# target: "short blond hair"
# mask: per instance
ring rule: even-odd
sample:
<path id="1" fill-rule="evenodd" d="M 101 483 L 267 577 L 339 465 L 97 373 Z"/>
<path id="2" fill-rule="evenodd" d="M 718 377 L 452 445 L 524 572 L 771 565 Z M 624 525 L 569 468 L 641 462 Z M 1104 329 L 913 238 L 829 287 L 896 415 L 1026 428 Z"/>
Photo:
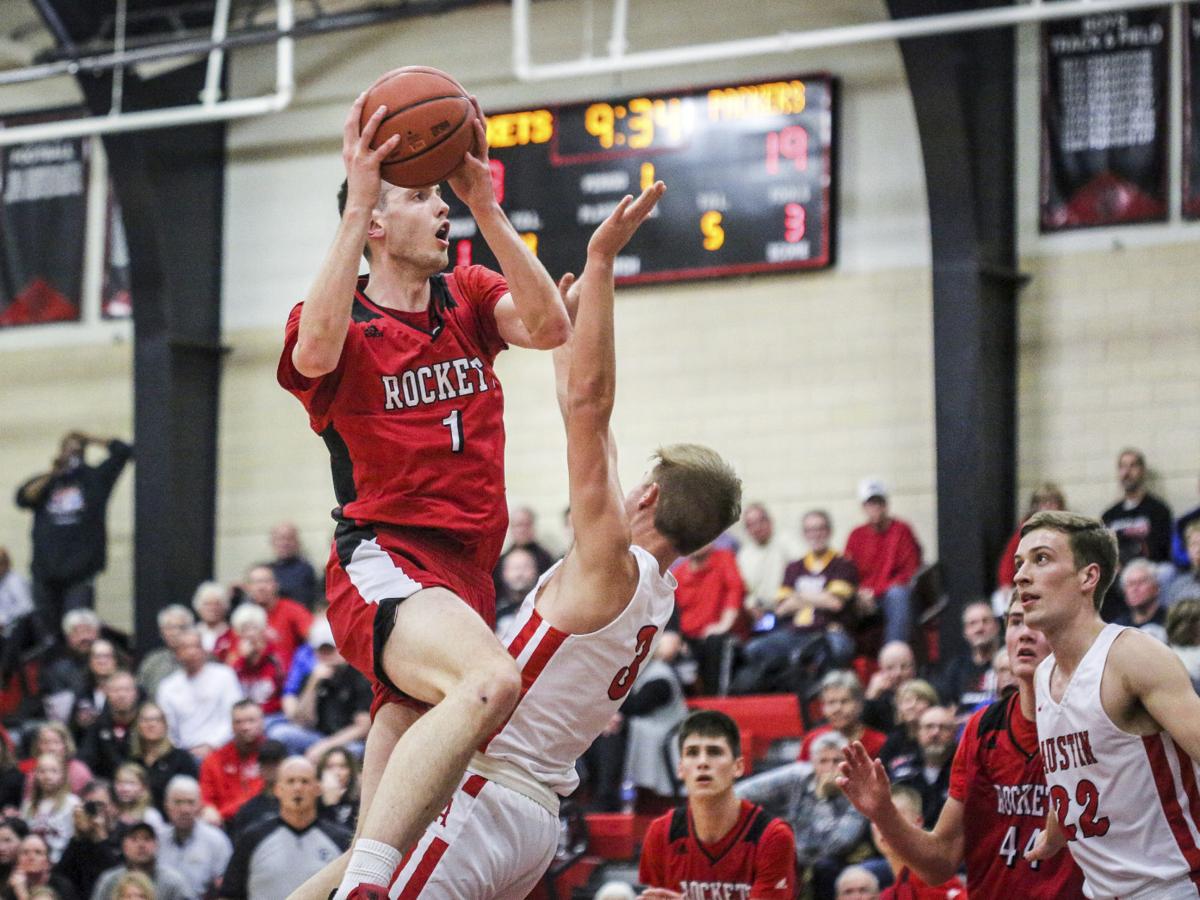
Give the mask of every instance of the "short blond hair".
<path id="1" fill-rule="evenodd" d="M 697 444 L 675 444 L 660 448 L 655 454 L 651 480 L 660 488 L 654 526 L 681 555 L 691 554 L 709 543 L 740 518 L 742 482 L 731 466 L 715 451 Z"/>

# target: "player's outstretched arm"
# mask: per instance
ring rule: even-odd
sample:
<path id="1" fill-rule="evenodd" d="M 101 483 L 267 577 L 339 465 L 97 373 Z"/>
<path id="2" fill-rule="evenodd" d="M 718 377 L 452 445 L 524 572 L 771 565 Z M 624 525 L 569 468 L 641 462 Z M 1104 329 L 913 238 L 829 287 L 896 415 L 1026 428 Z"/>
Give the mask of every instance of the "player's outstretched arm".
<path id="1" fill-rule="evenodd" d="M 511 291 L 496 304 L 495 315 L 500 335 L 508 344 L 537 349 L 551 349 L 560 345 L 569 337 L 571 329 L 566 310 L 554 282 L 538 259 L 516 232 L 497 202 L 488 161 L 488 148 L 484 117 L 476 99 L 471 97 L 476 113 L 474 126 L 476 131 L 474 152 L 467 153 L 462 164 L 447 180 L 455 193 L 469 208 L 484 239 L 496 258 Z"/>
<path id="2" fill-rule="evenodd" d="M 359 266 L 372 213 L 377 204 L 381 189 L 380 165 L 397 143 L 400 135 L 394 135 L 374 150 L 369 147 L 386 109 L 380 106 L 360 130 L 359 124 L 366 96 L 365 92 L 357 98 L 344 122 L 342 155 L 347 175 L 347 195 L 345 208 L 333 242 L 307 295 L 301 312 L 298 337 L 292 353 L 292 362 L 301 375 L 311 378 L 323 376 L 337 367 L 348 328 Z"/>
<path id="3" fill-rule="evenodd" d="M 1195 761 L 1200 761 L 1200 700 L 1179 657 L 1159 641 L 1136 630 L 1127 630 L 1115 640 L 1109 657 L 1130 695 L 1140 703 L 1159 726 Z"/>
<path id="4" fill-rule="evenodd" d="M 902 860 L 928 884 L 941 884 L 954 876 L 963 860 L 963 806 L 958 800 L 948 796 L 933 831 L 926 831 L 906 821 L 892 801 L 890 780 L 882 763 L 871 758 L 861 743 L 856 741 L 844 749 L 845 759 L 839 766 L 838 785 L 857 810 L 877 826 L 883 837 Z"/>

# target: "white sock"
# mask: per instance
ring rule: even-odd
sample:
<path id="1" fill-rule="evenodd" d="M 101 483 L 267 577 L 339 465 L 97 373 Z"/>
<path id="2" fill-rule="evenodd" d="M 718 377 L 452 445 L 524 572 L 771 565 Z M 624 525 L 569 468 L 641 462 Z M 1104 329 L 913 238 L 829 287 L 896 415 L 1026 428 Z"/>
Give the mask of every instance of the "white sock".
<path id="1" fill-rule="evenodd" d="M 351 857 L 341 884 L 334 896 L 334 900 L 344 900 L 354 888 L 363 883 L 388 886 L 401 859 L 399 851 L 385 843 L 364 838 L 356 841 L 353 846 Z"/>

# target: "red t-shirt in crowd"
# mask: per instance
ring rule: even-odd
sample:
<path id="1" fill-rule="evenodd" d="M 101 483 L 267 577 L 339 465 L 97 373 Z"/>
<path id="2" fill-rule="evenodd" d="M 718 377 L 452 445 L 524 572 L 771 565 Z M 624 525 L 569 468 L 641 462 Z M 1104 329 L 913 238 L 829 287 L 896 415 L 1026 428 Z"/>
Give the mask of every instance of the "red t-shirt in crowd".
<path id="1" fill-rule="evenodd" d="M 887 734 L 868 727 L 864 727 L 862 735 L 858 739 L 863 745 L 869 756 L 873 759 L 877 758 L 887 740 Z M 803 761 L 810 761 L 810 753 L 813 742 L 821 736 L 834 730 L 831 725 L 824 725 L 816 728 L 806 734 L 802 743 L 798 760 Z"/>
<path id="2" fill-rule="evenodd" d="M 267 614 L 268 639 L 280 664 L 286 672 L 289 667 L 296 648 L 306 641 L 313 621 L 312 613 L 299 603 L 288 598 L 281 597 Z"/>
<path id="3" fill-rule="evenodd" d="M 860 586 L 868 588 L 878 596 L 893 586 L 908 584 L 922 563 L 922 549 L 910 526 L 902 520 L 892 518 L 882 532 L 868 524 L 856 527 L 848 537 L 844 553 L 857 567 L 860 577 Z"/>
<path id="4" fill-rule="evenodd" d="M 712 550 L 700 565 L 689 557 L 673 571 L 678 583 L 676 591 L 676 606 L 679 611 L 681 633 L 687 637 L 700 638 L 707 627 L 717 622 L 726 609 L 741 610 L 745 590 L 733 551 L 718 548 Z"/>
<path id="5" fill-rule="evenodd" d="M 337 367 L 325 376 L 309 379 L 296 370 L 291 356 L 298 339 L 301 303 L 289 315 L 277 376 L 279 383 L 301 401 L 309 415 L 311 429 L 322 437 L 330 453 L 338 516 L 355 521 L 428 529 L 454 539 L 475 564 L 490 573 L 500 553 L 507 528 L 504 469 L 503 393 L 492 364 L 506 346 L 495 319 L 494 306 L 509 290 L 502 276 L 478 265 L 431 277 L 430 308 L 419 312 L 404 312 L 376 305 L 366 293 L 367 279 L 360 279 L 351 310 L 351 320 Z"/>
<path id="6" fill-rule="evenodd" d="M 792 830 L 784 821 L 770 816 L 759 806 L 743 800 L 737 822 L 727 834 L 712 844 L 704 844 L 696 837 L 689 808 L 680 807 L 652 822 L 644 839 L 638 879 L 643 885 L 679 892 L 688 900 L 709 900 L 713 898 L 783 900 L 792 900 L 796 887 L 795 848 Z"/>
<path id="7" fill-rule="evenodd" d="M 976 711 L 966 725 L 951 768 L 949 796 L 963 804 L 964 849 L 968 883 L 975 896 L 1017 898 L 1024 900 L 1060 900 L 1082 896 L 1083 875 L 1069 852 L 1061 852 L 1046 862 L 1030 862 L 1024 858 L 1045 823 L 1048 796 L 1035 722 L 1026 719 L 1020 708 L 1018 692 Z"/>
<path id="8" fill-rule="evenodd" d="M 245 755 L 240 753 L 235 742 L 232 741 L 210 753 L 201 763 L 199 777 L 202 801 L 207 806 L 214 806 L 226 821 L 237 812 L 241 805 L 261 791 L 263 787 L 258 758 L 258 746 Z"/>
<path id="9" fill-rule="evenodd" d="M 236 656 L 230 660 L 229 664 L 237 676 L 246 698 L 258 703 L 264 714 L 269 715 L 281 711 L 281 699 L 286 673 L 279 661 L 272 654 L 265 653 L 254 663 L 244 657 Z"/>
<path id="10" fill-rule="evenodd" d="M 967 900 L 968 894 L 966 888 L 958 878 L 954 877 L 938 886 L 929 886 L 907 867 L 903 867 L 897 877 L 895 882 L 881 893 L 879 900 Z"/>

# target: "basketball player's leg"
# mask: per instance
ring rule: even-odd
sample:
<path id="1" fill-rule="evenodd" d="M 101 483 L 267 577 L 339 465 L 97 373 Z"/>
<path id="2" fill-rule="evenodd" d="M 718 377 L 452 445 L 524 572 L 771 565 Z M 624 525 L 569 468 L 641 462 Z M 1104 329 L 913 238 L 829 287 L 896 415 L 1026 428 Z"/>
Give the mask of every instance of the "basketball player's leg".
<path id="1" fill-rule="evenodd" d="M 421 713 L 411 707 L 395 703 L 388 703 L 381 707 L 376 714 L 367 737 L 360 778 L 359 833 L 391 753 L 402 735 Z M 290 894 L 288 900 L 326 900 L 331 892 L 338 888 L 345 873 L 351 854 L 348 850 Z"/>
<path id="2" fill-rule="evenodd" d="M 376 665 L 399 692 L 434 706 L 407 729 L 390 754 L 366 813 L 361 818 L 352 856 L 337 897 L 341 900 L 359 883 L 386 884 L 399 860 L 399 852 L 415 844 L 427 825 L 449 800 L 476 748 L 507 719 L 519 697 L 521 682 L 518 667 L 478 613 L 453 593 L 440 587 L 420 590 L 395 606 L 395 622 L 382 624 L 387 632 Z"/>

